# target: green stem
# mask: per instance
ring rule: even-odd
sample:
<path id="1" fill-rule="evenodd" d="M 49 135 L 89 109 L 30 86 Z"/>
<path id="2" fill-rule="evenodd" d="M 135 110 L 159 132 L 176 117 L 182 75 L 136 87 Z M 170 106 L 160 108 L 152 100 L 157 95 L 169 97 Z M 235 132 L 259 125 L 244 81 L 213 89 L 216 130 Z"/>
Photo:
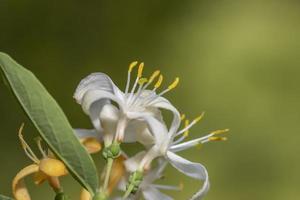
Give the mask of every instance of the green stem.
<path id="1" fill-rule="evenodd" d="M 113 163 L 113 158 L 108 158 L 107 160 L 107 164 L 105 176 L 104 185 L 104 191 L 108 190 L 107 189 L 110 176 Z"/>
<path id="2" fill-rule="evenodd" d="M 127 189 L 125 193 L 122 198 L 123 199 L 125 200 L 127 197 L 128 199 L 128 197 L 131 193 L 134 188 L 134 185 L 132 184 L 130 184 Z"/>

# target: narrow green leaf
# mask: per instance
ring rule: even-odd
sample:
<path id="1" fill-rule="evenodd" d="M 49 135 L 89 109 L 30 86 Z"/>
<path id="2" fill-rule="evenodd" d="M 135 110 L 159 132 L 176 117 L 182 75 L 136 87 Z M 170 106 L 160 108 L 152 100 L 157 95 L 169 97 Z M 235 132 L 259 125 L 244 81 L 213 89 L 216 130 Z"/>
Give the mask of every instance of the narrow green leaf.
<path id="1" fill-rule="evenodd" d="M 12 200 L 14 199 L 0 194 L 0 200 Z"/>
<path id="2" fill-rule="evenodd" d="M 41 136 L 49 146 L 52 151 L 64 162 L 75 179 L 84 187 L 93 194 L 95 193 L 98 187 L 98 180 L 97 171 L 92 159 L 76 137 L 70 124 L 64 113 L 57 103 L 35 76 L 31 72 L 20 65 L 7 55 L 0 52 L 0 66 L 15 96 L 30 119 L 39 132 Z"/>

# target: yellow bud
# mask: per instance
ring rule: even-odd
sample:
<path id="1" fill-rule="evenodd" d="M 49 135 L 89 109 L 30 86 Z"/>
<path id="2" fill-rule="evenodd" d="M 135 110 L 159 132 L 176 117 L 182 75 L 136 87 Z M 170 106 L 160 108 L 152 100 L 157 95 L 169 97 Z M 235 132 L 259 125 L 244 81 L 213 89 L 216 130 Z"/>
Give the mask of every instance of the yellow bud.
<path id="1" fill-rule="evenodd" d="M 135 62 L 130 63 L 128 72 L 130 73 L 135 66 L 136 66 L 138 62 L 137 61 L 133 61 Z"/>
<path id="2" fill-rule="evenodd" d="M 91 199 L 91 195 L 86 189 L 82 188 L 80 195 L 80 200 L 90 200 Z"/>
<path id="3" fill-rule="evenodd" d="M 143 67 L 144 69 L 144 63 L 143 62 L 139 65 L 138 70 L 138 76 L 137 74 L 138 78 L 140 78 L 142 77 Z"/>
<path id="4" fill-rule="evenodd" d="M 90 154 L 96 153 L 100 151 L 102 147 L 98 140 L 95 138 L 90 137 L 82 139 L 81 138 L 81 142 L 82 144 Z"/>
<path id="5" fill-rule="evenodd" d="M 168 86 L 169 91 L 170 90 L 173 89 L 178 85 L 179 81 L 179 77 L 176 77 L 172 84 Z"/>
<path id="6" fill-rule="evenodd" d="M 151 76 L 149 79 L 149 82 L 152 82 L 160 73 L 159 69 L 158 71 L 157 69 Z"/>
<path id="7" fill-rule="evenodd" d="M 67 170 L 64 164 L 60 160 L 49 158 L 44 158 L 46 159 L 42 159 L 39 164 L 39 170 L 46 174 L 46 175 L 51 176 L 57 177 L 62 176 L 67 174 Z"/>
<path id="8" fill-rule="evenodd" d="M 155 85 L 154 88 L 159 88 L 162 83 L 163 79 L 163 75 L 160 75 L 158 80 Z"/>

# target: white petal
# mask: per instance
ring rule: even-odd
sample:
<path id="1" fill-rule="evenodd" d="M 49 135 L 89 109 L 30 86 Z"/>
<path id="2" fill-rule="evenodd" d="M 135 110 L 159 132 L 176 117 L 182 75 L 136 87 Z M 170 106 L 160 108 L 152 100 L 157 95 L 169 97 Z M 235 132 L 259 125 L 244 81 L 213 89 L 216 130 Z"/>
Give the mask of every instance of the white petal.
<path id="1" fill-rule="evenodd" d="M 125 130 L 125 135 L 124 142 L 126 143 L 137 142 L 137 141 L 147 147 L 148 147 L 154 143 L 154 138 L 152 134 L 151 134 L 145 121 L 137 120 L 131 120 L 128 124 L 126 129 Z"/>
<path id="2" fill-rule="evenodd" d="M 99 120 L 99 116 L 102 109 L 104 105 L 109 104 L 109 100 L 113 100 L 118 103 L 119 101 L 114 95 L 108 92 L 97 90 L 92 90 L 94 91 L 89 91 L 84 94 L 82 101 L 82 107 L 85 113 L 89 115 L 95 128 L 98 130 L 102 130 L 100 129 L 102 128 Z"/>
<path id="3" fill-rule="evenodd" d="M 187 160 L 169 151 L 167 153 L 167 157 L 171 165 L 181 172 L 188 176 L 189 176 L 195 179 L 202 180 L 204 181 L 202 188 L 192 197 L 192 200 L 199 200 L 208 192 L 209 188 L 209 180 L 208 173 L 205 167 L 199 163 L 195 163 Z"/>
<path id="4" fill-rule="evenodd" d="M 95 128 L 101 132 L 101 126 L 99 120 L 98 121 L 99 114 L 103 106 L 104 105 L 110 102 L 110 100 L 116 101 L 119 105 L 123 98 L 123 94 L 115 85 L 112 81 L 106 74 L 100 73 L 93 73 L 82 80 L 79 84 L 74 94 L 74 97 L 78 103 L 82 105 L 84 112 L 89 115 Z"/>
<path id="5" fill-rule="evenodd" d="M 168 151 L 167 153 L 167 157 L 170 162 L 170 164 L 184 174 L 193 178 L 201 180 L 205 180 L 207 177 L 206 168 L 205 170 L 204 166 L 199 163 L 195 163 L 185 159 L 180 156 L 177 155 L 172 152 Z"/>
<path id="6" fill-rule="evenodd" d="M 169 110 L 173 113 L 173 120 L 170 128 L 170 132 L 171 134 L 175 134 L 177 131 L 180 125 L 180 114 L 176 108 L 166 99 L 162 97 L 158 97 L 158 98 L 154 100 L 151 104 L 151 106 L 158 108 L 161 108 Z"/>
<path id="7" fill-rule="evenodd" d="M 136 113 L 134 117 L 142 119 L 146 121 L 150 131 L 153 134 L 156 141 L 156 143 L 166 142 L 165 141 L 168 136 L 168 132 L 167 128 L 164 123 L 160 121 L 154 117 L 146 113 Z"/>
<path id="8" fill-rule="evenodd" d="M 104 105 L 102 110 L 99 116 L 103 131 L 104 136 L 104 140 L 106 145 L 111 143 L 113 139 L 116 132 L 118 122 L 120 113 L 117 107 L 111 104 L 107 104 L 105 105 Z"/>
<path id="9" fill-rule="evenodd" d="M 138 168 L 142 159 L 143 159 L 146 153 L 145 151 L 142 151 L 138 153 L 132 157 L 124 161 L 124 165 L 125 165 L 127 171 L 131 172 L 135 172 Z"/>
<path id="10" fill-rule="evenodd" d="M 150 186 L 148 187 L 142 191 L 143 195 L 145 199 L 146 200 L 172 200 L 174 199 L 162 193 L 157 189 L 154 187 Z"/>
<path id="11" fill-rule="evenodd" d="M 207 178 L 203 184 L 202 188 L 193 195 L 191 199 L 190 197 L 190 200 L 200 200 L 204 198 L 204 197 L 207 193 L 210 187 L 210 184 L 208 179 Z"/>
<path id="12" fill-rule="evenodd" d="M 74 131 L 76 135 L 79 139 L 87 138 L 91 138 L 90 137 L 98 139 L 100 142 L 102 139 L 102 134 L 97 131 L 94 129 L 74 129 Z"/>
<path id="13" fill-rule="evenodd" d="M 79 104 L 83 103 L 82 102 L 83 97 L 87 91 L 94 90 L 98 90 L 108 92 L 113 94 L 118 95 L 118 93 L 122 93 L 115 85 L 111 79 L 110 78 L 110 77 L 103 73 L 92 73 L 81 81 L 76 89 L 75 94 L 74 92 L 74 97 Z"/>

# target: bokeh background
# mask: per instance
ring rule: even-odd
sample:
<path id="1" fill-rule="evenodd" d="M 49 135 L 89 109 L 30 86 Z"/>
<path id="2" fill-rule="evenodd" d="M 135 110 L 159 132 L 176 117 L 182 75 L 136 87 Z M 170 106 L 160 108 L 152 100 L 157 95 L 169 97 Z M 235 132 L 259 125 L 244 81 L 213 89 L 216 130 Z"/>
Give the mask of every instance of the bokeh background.
<path id="1" fill-rule="evenodd" d="M 206 200 L 258 200 L 262 199 L 283 200 L 299 199 L 300 161 L 299 157 L 300 125 L 300 77 L 300 2 L 295 0 L 211 1 L 206 0 L 140 1 L 40 1 L 0 0 L 0 50 L 7 53 L 37 76 L 59 103 L 67 115 L 74 127 L 92 127 L 89 120 L 72 98 L 74 90 L 81 79 L 90 73 L 98 71 L 108 73 L 121 89 L 125 86 L 128 63 L 134 60 L 144 61 L 146 65 L 145 72 L 149 74 L 156 69 L 160 69 L 165 76 L 166 84 L 176 76 L 181 77 L 181 83 L 177 89 L 166 95 L 180 110 L 192 118 L 205 111 L 205 119 L 191 130 L 190 139 L 204 134 L 211 130 L 222 128 L 230 128 L 229 138 L 228 142 L 210 143 L 199 149 L 191 149 L 181 154 L 191 160 L 201 162 L 209 169 L 211 188 Z M 25 137 L 30 141 L 37 134 L 6 87 L 0 83 L 0 125 L 1 129 L 0 150 L 0 193 L 11 196 L 11 181 L 18 170 L 30 163 L 21 148 L 17 136 L 17 130 L 22 122 L 26 122 Z M 166 182 L 176 185 L 180 182 L 184 183 L 184 191 L 168 193 L 176 199 L 187 199 L 201 184 L 180 174 L 169 166 L 166 175 Z M 31 179 L 27 180 L 33 199 L 53 200 L 53 194 L 46 184 L 40 187 L 33 185 Z M 67 176 L 63 181 L 67 192 L 74 199 L 78 199 L 79 185 Z M 129 146 L 129 151 L 134 151 L 134 146 Z M 95 160 L 102 160 L 98 154 Z"/>

